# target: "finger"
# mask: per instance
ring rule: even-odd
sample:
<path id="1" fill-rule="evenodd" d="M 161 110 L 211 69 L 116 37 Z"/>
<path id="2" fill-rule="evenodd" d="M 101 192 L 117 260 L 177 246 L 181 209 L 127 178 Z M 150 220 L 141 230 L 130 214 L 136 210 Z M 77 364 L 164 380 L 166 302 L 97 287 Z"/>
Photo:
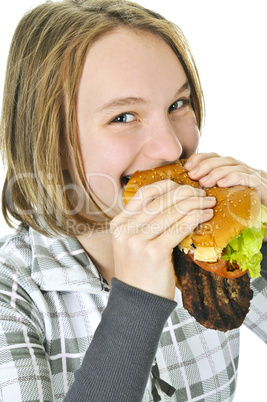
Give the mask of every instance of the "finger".
<path id="1" fill-rule="evenodd" d="M 175 222 L 176 221 L 180 219 L 189 213 L 195 210 L 207 209 L 215 207 L 215 206 L 217 202 L 216 198 L 212 196 L 208 196 L 206 197 L 193 197 L 187 198 L 172 206 L 163 211 L 161 214 L 165 218 L 170 218 L 172 219 L 170 225 L 170 226 L 174 224 Z"/>
<path id="2" fill-rule="evenodd" d="M 160 215 L 167 219 L 172 215 L 172 218 L 177 220 L 193 209 L 207 208 L 214 206 L 216 202 L 216 198 L 205 197 L 205 191 L 188 186 L 183 185 L 178 187 L 170 192 L 165 194 L 162 196 L 155 199 L 151 202 L 144 206 L 142 210 L 137 212 L 130 217 L 126 214 L 124 217 L 126 220 L 130 218 L 132 223 L 135 221 L 137 226 L 154 221 L 160 219 Z"/>
<path id="3" fill-rule="evenodd" d="M 186 202 L 189 198 L 195 197 L 200 200 L 204 198 L 206 194 L 205 190 L 197 188 L 187 185 L 178 185 L 176 188 L 162 196 L 156 198 L 152 201 L 148 203 L 143 211 L 149 215 L 155 215 L 159 214 L 163 212 L 174 205 L 179 205 L 180 202 Z"/>
<path id="4" fill-rule="evenodd" d="M 177 203 L 167 207 L 163 211 L 161 207 L 157 210 L 147 210 L 145 209 L 141 212 L 128 216 L 122 215 L 120 219 L 116 218 L 113 219 L 110 225 L 110 231 L 114 237 L 117 237 L 126 230 L 127 237 L 141 233 L 145 234 L 147 239 L 152 239 L 156 237 L 184 216 L 193 210 L 198 209 L 204 209 L 213 208 L 217 202 L 215 197 L 202 197 L 194 196 L 192 197 L 185 197 Z"/>
<path id="5" fill-rule="evenodd" d="M 250 187 L 256 189 L 259 193 L 260 195 L 264 190 L 266 193 L 266 180 L 262 178 L 260 174 L 247 172 L 247 173 L 243 172 L 239 172 L 233 171 L 235 172 L 230 173 L 224 178 L 218 181 L 217 184 L 221 187 L 231 187 L 237 185 L 241 185 Z"/>
<path id="6" fill-rule="evenodd" d="M 207 177 L 214 169 L 222 167 L 235 166 L 240 166 L 238 165 L 246 166 L 246 165 L 239 161 L 231 157 L 215 157 L 207 159 L 201 161 L 196 167 L 188 172 L 189 177 L 195 180 L 199 180 Z"/>
<path id="7" fill-rule="evenodd" d="M 215 184 L 211 183 L 202 183 L 205 188 L 212 187 L 216 184 L 220 187 L 231 187 L 239 185 L 250 187 L 255 189 L 258 193 L 262 204 L 267 205 L 267 180 L 264 175 L 261 174 L 261 171 L 254 171 L 250 168 L 244 168 L 243 166 L 243 171 L 238 171 L 234 170 L 230 172 L 223 178 L 217 181 Z"/>
<path id="8" fill-rule="evenodd" d="M 225 187 L 231 185 L 225 183 L 230 183 L 233 185 L 241 184 L 242 180 L 245 182 L 241 185 L 248 185 L 247 181 L 251 175 L 251 177 L 257 175 L 256 173 L 251 171 L 251 169 L 244 165 L 239 165 L 235 166 L 226 166 L 218 167 L 214 169 L 207 175 L 200 179 L 199 182 L 202 186 L 206 188 L 215 186 L 216 184 L 219 186 L 223 184 Z"/>
<path id="9" fill-rule="evenodd" d="M 138 191 L 128 203 L 122 212 L 117 217 L 117 222 L 123 220 L 128 217 L 144 212 L 146 212 L 148 216 L 158 214 L 168 207 L 182 200 L 191 196 L 196 196 L 203 197 L 206 195 L 205 190 L 186 185 L 180 185 L 170 180 L 162 180 L 164 181 L 157 182 L 141 187 Z"/>
<path id="10" fill-rule="evenodd" d="M 201 161 L 212 158 L 218 157 L 220 156 L 216 153 L 196 153 L 198 154 L 194 154 L 189 157 L 184 167 L 189 171 L 193 170 Z"/>
<path id="11" fill-rule="evenodd" d="M 118 228 L 119 226 L 124 224 L 129 218 L 134 217 L 144 209 L 148 203 L 152 202 L 155 198 L 159 197 L 170 191 L 178 186 L 176 183 L 170 180 L 162 180 L 142 187 L 138 189 L 138 190 L 129 201 L 122 211 L 112 220 L 112 233 L 116 233 L 122 229 Z"/>
<path id="12" fill-rule="evenodd" d="M 144 236 L 144 241 L 151 240 L 155 239 L 175 224 L 186 216 L 194 213 L 196 210 L 199 211 L 213 208 L 217 202 L 215 197 L 192 197 L 184 200 L 177 204 L 170 207 L 169 208 L 153 218 L 148 220 L 144 213 L 135 220 L 131 220 L 131 234 L 135 234 L 139 233 Z M 206 215 L 202 215 L 203 219 L 206 219 Z M 130 222 L 128 220 L 128 225 Z"/>
<path id="13" fill-rule="evenodd" d="M 175 247 L 188 235 L 193 232 L 194 229 L 201 223 L 208 221 L 212 218 L 214 213 L 213 209 L 208 209 L 204 210 L 196 210 L 192 211 L 166 230 L 158 237 L 156 241 L 159 242 L 159 247 L 171 249 Z"/>
<path id="14" fill-rule="evenodd" d="M 178 187 L 178 184 L 173 181 L 168 179 L 169 180 L 164 180 L 155 182 L 148 185 L 142 186 L 131 199 L 127 204 L 123 211 L 124 215 L 128 216 L 142 210 L 147 204 L 152 202 L 155 199 L 162 196 L 167 193 Z"/>

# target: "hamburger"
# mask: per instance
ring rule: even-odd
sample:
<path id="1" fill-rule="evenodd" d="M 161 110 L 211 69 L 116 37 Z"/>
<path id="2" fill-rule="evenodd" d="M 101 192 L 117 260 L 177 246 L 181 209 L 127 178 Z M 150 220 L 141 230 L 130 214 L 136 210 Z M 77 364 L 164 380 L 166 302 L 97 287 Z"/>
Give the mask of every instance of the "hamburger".
<path id="1" fill-rule="evenodd" d="M 253 292 L 250 288 L 250 278 L 260 277 L 262 255 L 260 251 L 265 233 L 265 223 L 267 219 L 267 208 L 261 204 L 260 197 L 255 189 L 244 186 L 236 186 L 228 188 L 221 188 L 217 186 L 205 189 L 206 195 L 215 197 L 217 201 L 212 219 L 200 225 L 182 241 L 173 251 L 173 260 L 177 286 L 182 292 L 183 305 L 196 320 L 206 327 L 223 331 L 239 327 L 242 323 L 248 311 Z M 125 205 L 142 186 L 156 182 L 160 180 L 170 179 L 181 185 L 189 185 L 196 188 L 201 188 L 199 182 L 190 179 L 184 165 L 187 160 L 181 160 L 176 163 L 145 171 L 139 171 L 134 173 L 126 185 L 124 193 L 124 199 Z"/>

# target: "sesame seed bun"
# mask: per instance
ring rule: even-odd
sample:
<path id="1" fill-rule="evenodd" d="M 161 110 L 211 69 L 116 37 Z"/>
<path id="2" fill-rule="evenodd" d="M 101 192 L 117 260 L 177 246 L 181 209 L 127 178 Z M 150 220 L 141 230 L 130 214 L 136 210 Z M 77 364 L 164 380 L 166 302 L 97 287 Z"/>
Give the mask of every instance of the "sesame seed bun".
<path id="1" fill-rule="evenodd" d="M 124 191 L 124 201 L 125 205 L 127 204 L 140 187 L 162 180 L 170 179 L 181 185 L 186 184 L 196 188 L 201 188 L 198 182 L 190 179 L 188 175 L 187 171 L 184 167 L 186 160 L 180 160 L 180 161 L 149 170 L 143 171 L 137 171 L 133 174 L 131 178 L 127 184 Z"/>
<path id="2" fill-rule="evenodd" d="M 223 250 L 231 240 L 240 234 L 247 228 L 256 227 L 261 227 L 261 203 L 258 193 L 254 189 L 243 186 L 234 186 L 236 187 L 226 188 L 214 187 L 206 190 L 207 196 L 213 196 L 217 199 L 217 203 L 214 209 L 214 215 L 212 219 L 198 226 L 196 230 L 189 235 L 179 244 L 179 248 L 186 253 L 190 252 L 194 254 L 194 258 L 199 261 L 214 262 L 221 256 Z"/>
<path id="3" fill-rule="evenodd" d="M 179 244 L 179 248 L 187 254 L 189 252 L 194 255 L 195 260 L 210 262 L 216 262 L 221 256 L 223 250 L 231 240 L 240 234 L 244 229 L 252 227 L 260 227 L 262 220 L 262 214 L 266 215 L 266 208 L 262 209 L 260 198 L 256 190 L 245 186 L 236 186 L 229 188 L 216 187 L 205 189 L 206 195 L 216 197 L 217 203 L 214 209 L 214 215 L 212 219 L 200 225 Z M 182 160 L 175 163 L 145 171 L 139 171 L 135 172 L 125 187 L 124 196 L 125 205 L 130 200 L 140 187 L 162 180 L 169 179 L 181 185 L 189 185 L 196 188 L 202 188 L 197 181 L 191 180 L 184 166 L 186 160 Z"/>

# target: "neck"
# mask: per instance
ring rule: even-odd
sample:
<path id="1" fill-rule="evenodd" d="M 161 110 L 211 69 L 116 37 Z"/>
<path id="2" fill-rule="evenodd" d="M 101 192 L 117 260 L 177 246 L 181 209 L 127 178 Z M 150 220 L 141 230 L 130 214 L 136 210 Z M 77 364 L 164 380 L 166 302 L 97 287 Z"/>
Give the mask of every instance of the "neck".
<path id="1" fill-rule="evenodd" d="M 114 264 L 113 257 L 112 240 L 111 235 L 108 230 L 103 230 L 102 232 L 98 232 L 94 231 L 87 235 L 76 237 L 93 262 L 101 274 L 110 285 L 110 280 L 114 275 Z"/>

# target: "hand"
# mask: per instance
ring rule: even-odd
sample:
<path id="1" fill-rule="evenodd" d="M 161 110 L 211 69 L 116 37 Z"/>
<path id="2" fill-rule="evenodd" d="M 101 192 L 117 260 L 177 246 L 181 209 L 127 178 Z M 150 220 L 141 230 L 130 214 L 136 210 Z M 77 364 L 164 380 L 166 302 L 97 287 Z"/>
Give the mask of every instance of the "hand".
<path id="1" fill-rule="evenodd" d="M 132 286 L 165 298 L 173 299 L 175 290 L 175 279 L 172 260 L 172 249 L 181 242 L 199 224 L 211 219 L 213 215 L 213 208 L 216 203 L 215 198 L 205 197 L 205 191 L 188 186 L 181 186 L 169 180 L 164 180 L 159 182 L 140 188 L 121 213 L 111 222 L 111 229 L 113 240 L 115 275 L 118 279 Z"/>
<path id="2" fill-rule="evenodd" d="M 199 181 L 202 186 L 206 188 L 212 187 L 216 185 L 220 187 L 229 187 L 237 185 L 242 185 L 255 188 L 259 194 L 263 205 L 267 206 L 267 173 L 260 170 L 254 169 L 243 163 L 231 157 L 222 157 L 215 153 L 199 153 L 191 156 L 186 163 L 185 168 L 188 169 L 188 173 L 191 178 Z"/>

